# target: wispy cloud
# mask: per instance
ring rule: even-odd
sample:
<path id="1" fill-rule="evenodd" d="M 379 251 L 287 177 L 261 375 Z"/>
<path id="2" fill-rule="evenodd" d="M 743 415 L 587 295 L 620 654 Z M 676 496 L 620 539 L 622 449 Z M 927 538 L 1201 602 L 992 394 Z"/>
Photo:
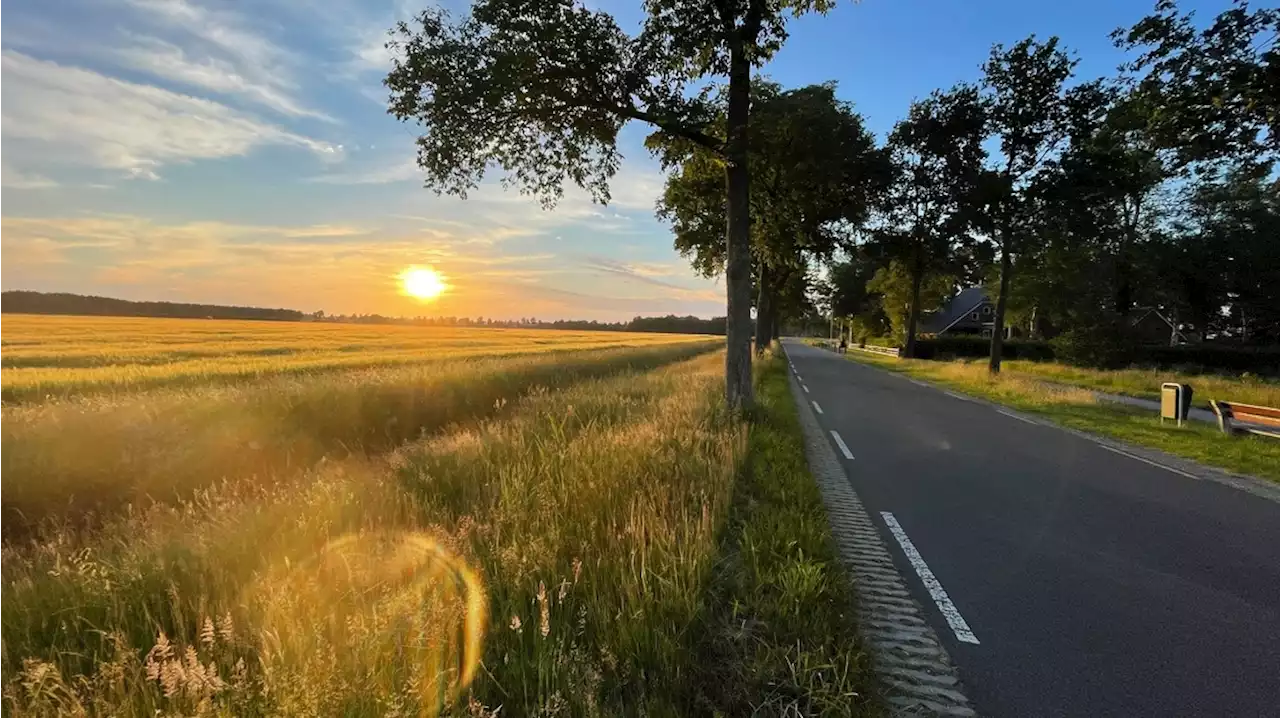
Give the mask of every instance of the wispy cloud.
<path id="1" fill-rule="evenodd" d="M 166 164 L 243 155 L 259 145 L 283 145 L 303 148 L 317 155 L 331 157 L 338 154 L 341 147 L 286 130 L 212 101 L 112 78 L 93 71 L 33 58 L 24 54 L 5 51 L 3 57 L 6 102 L 3 108 L 5 140 L 22 139 L 38 146 L 21 146 L 22 152 L 67 163 L 121 171 L 131 176 L 155 179 L 160 168 Z"/>
<path id="2" fill-rule="evenodd" d="M 7 188 L 18 189 L 48 189 L 58 187 L 59 183 L 49 178 L 40 175 L 25 173 L 6 164 L 0 167 L 0 185 Z"/>
<path id="3" fill-rule="evenodd" d="M 634 264 L 599 256 L 590 256 L 583 259 L 583 265 L 595 271 L 622 277 L 633 281 L 660 287 L 681 290 L 689 290 L 685 286 L 658 278 L 662 276 L 669 276 L 674 273 L 667 268 L 659 265 Z"/>
<path id="4" fill-rule="evenodd" d="M 412 158 L 404 161 L 385 164 L 381 166 L 322 174 L 312 178 L 310 181 L 319 183 L 347 185 L 384 184 L 398 182 L 421 181 L 422 173 Z"/>
<path id="5" fill-rule="evenodd" d="M 316 118 L 333 121 L 329 115 L 307 106 L 298 98 L 297 68 L 305 63 L 297 55 L 255 31 L 247 19 L 228 9 L 215 10 L 183 0 L 125 0 L 150 23 L 174 39 L 170 41 L 145 35 L 128 35 L 129 45 L 111 52 L 119 63 L 161 78 L 220 94 L 237 97 L 288 116 Z"/>

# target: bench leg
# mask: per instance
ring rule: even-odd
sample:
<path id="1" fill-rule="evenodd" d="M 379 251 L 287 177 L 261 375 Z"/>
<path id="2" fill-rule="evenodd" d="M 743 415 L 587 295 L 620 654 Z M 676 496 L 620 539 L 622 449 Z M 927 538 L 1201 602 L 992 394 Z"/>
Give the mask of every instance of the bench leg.
<path id="1" fill-rule="evenodd" d="M 1232 418 L 1229 411 L 1219 405 L 1217 401 L 1211 400 L 1210 403 L 1212 409 L 1217 417 L 1219 426 L 1221 431 L 1228 436 L 1233 435 L 1234 431 L 1232 424 Z"/>

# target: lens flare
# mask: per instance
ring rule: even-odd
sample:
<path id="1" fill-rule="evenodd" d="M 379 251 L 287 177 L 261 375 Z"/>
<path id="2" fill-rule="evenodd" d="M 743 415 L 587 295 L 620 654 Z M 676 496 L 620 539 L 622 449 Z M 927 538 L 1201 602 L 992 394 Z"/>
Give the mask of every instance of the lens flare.
<path id="1" fill-rule="evenodd" d="M 419 716 L 439 716 L 473 680 L 480 665 L 487 618 L 487 603 L 481 579 L 460 557 L 430 535 L 407 532 L 378 532 L 346 535 L 325 545 L 310 560 L 285 566 L 260 580 L 253 595 L 263 625 L 263 658 L 270 670 L 308 682 L 340 681 L 344 685 L 356 685 L 369 694 L 411 696 L 420 701 Z"/>

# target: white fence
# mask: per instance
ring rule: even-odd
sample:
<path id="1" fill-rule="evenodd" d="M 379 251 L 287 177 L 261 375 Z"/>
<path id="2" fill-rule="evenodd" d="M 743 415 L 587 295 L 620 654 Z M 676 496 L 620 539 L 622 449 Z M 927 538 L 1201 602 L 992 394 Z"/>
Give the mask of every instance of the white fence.
<path id="1" fill-rule="evenodd" d="M 901 348 L 895 348 L 870 345 L 860 346 L 852 344 L 848 346 L 853 349 L 890 356 L 897 358 L 901 358 Z"/>
<path id="2" fill-rule="evenodd" d="M 852 349 L 889 356 L 896 358 L 901 358 L 901 348 L 885 347 L 872 345 L 860 346 L 855 344 L 851 344 L 847 346 Z M 838 342 L 834 340 L 819 341 L 819 345 L 833 351 L 838 351 Z"/>

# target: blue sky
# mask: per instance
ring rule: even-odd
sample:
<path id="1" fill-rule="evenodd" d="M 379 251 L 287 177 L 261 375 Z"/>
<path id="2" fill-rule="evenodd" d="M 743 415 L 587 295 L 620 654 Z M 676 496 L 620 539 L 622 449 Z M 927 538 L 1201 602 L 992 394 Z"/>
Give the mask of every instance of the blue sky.
<path id="1" fill-rule="evenodd" d="M 7 3 L 3 34 L 3 286 L 146 299 L 283 306 L 306 310 L 513 317 L 620 319 L 640 314 L 723 314 L 723 286 L 695 276 L 671 248 L 670 231 L 652 217 L 663 176 L 643 148 L 644 126 L 623 129 L 624 162 L 608 208 L 595 205 L 574 190 L 550 213 L 528 198 L 489 185 L 465 201 L 424 191 L 412 162 L 414 129 L 387 116 L 380 81 L 388 65 L 382 45 L 387 27 L 423 7 L 422 1 L 305 0 L 17 0 Z M 960 81 L 974 81 L 992 44 L 1055 34 L 1080 55 L 1080 78 L 1110 74 L 1120 58 L 1106 34 L 1148 13 L 1150 0 L 1027 1 L 865 0 L 791 23 L 792 38 L 764 73 L 788 87 L 833 80 L 882 136 L 913 100 Z M 446 296 L 426 305 L 398 294 L 395 277 L 405 265 L 437 267 L 454 286 Z M 627 25 L 639 19 L 639 3 L 603 3 Z M 1202 13 L 1218 12 L 1225 2 L 1208 3 Z"/>

